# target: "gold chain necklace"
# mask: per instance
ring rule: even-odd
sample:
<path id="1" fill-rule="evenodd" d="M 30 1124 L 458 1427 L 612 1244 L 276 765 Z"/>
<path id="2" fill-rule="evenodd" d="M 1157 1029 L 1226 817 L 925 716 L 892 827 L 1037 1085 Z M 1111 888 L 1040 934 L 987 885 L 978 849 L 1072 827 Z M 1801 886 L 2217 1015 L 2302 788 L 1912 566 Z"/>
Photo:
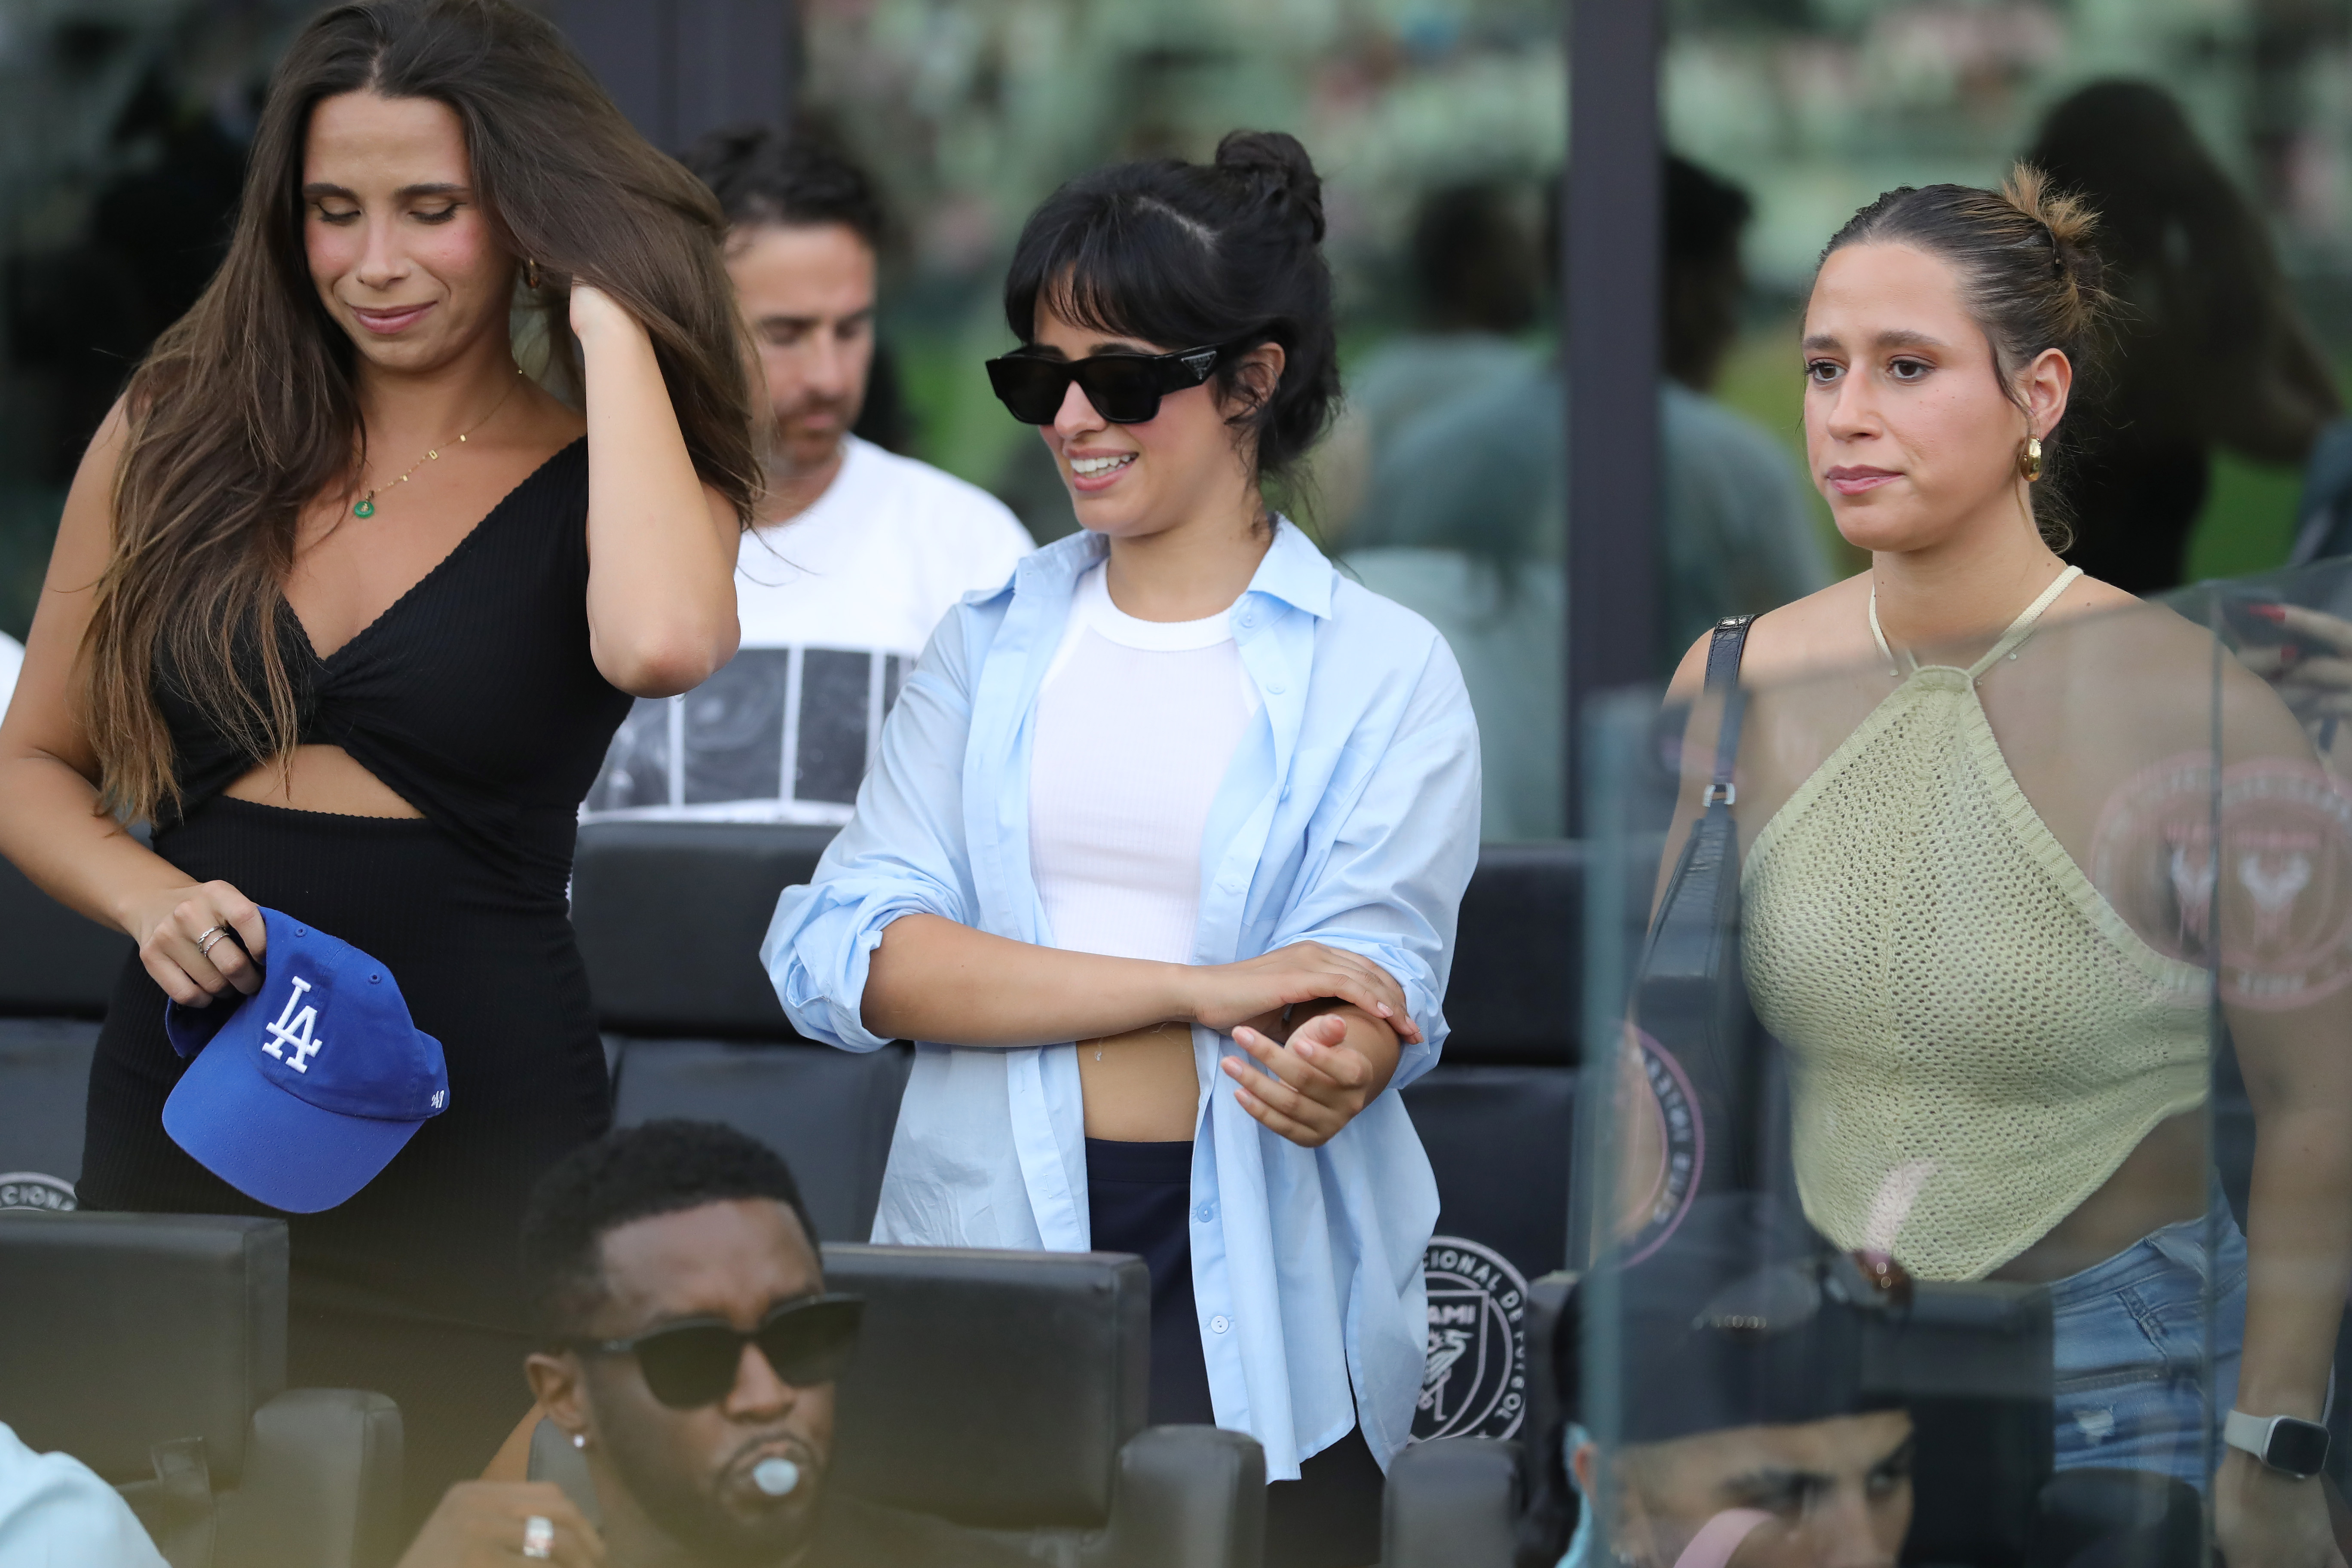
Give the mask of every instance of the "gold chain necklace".
<path id="1" fill-rule="evenodd" d="M 457 437 L 457 444 L 464 444 L 503 408 L 504 404 L 512 395 L 514 384 L 510 383 L 496 405 L 472 426 Z M 380 489 L 371 487 L 352 508 L 353 515 L 362 519 L 372 517 L 376 510 L 375 500 Z M 383 489 L 404 482 L 427 461 L 437 459 L 440 447 L 428 448 L 426 453 Z M 519 366 L 516 374 L 520 380 L 523 373 Z"/>

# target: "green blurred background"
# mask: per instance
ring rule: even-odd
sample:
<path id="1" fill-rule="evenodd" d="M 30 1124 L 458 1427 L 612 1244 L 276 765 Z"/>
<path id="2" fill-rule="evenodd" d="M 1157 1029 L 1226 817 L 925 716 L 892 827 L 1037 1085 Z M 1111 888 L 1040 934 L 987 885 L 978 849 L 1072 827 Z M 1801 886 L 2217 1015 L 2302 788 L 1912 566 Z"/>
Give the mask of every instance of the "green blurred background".
<path id="1" fill-rule="evenodd" d="M 898 216 L 883 322 L 907 410 L 905 447 L 1006 496 L 1042 535 L 1067 528 L 1067 511 L 1024 458 L 1028 437 L 989 398 L 980 361 L 1008 343 L 995 290 L 1021 218 L 1056 182 L 1103 161 L 1165 152 L 1200 157 L 1236 124 L 1299 133 L 1324 170 L 1352 363 L 1413 324 L 1406 246 L 1417 204 L 1436 187 L 1477 179 L 1519 191 L 1532 220 L 1562 163 L 1566 129 L 1562 13 L 1556 0 L 802 0 L 800 101 L 826 117 L 882 179 Z M 1718 392 L 1794 445 L 1799 395 L 1793 317 L 1821 242 L 1856 205 L 1897 183 L 1996 181 L 2052 103 L 2084 81 L 2121 73 L 2158 83 L 2182 102 L 2207 147 L 2263 216 L 2305 318 L 2334 364 L 2352 363 L 2352 0 L 1670 0 L 1661 88 L 1670 144 L 1751 193 L 1749 321 Z M 202 286 L 268 65 L 312 6 L 289 0 L 0 0 L 0 630 L 23 634 L 74 455 L 145 342 Z M 2223 454 L 2194 539 L 2192 574 L 2234 574 L 2278 565 L 2294 531 L 2297 475 Z"/>

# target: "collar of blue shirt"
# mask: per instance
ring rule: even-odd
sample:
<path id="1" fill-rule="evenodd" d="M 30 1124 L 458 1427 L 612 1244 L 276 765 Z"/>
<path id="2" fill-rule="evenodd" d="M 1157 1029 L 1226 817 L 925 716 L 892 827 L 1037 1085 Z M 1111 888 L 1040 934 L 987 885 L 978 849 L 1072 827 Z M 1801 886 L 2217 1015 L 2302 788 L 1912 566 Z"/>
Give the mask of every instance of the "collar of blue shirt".
<path id="1" fill-rule="evenodd" d="M 1275 538 L 1243 595 L 1261 595 L 1325 620 L 1331 616 L 1336 569 L 1303 531 L 1287 518 L 1276 515 Z M 1102 535 L 1083 528 L 1023 558 L 1011 579 L 999 588 L 975 593 L 967 601 L 981 605 L 1005 594 L 1066 593 L 1068 584 L 1108 555 L 1108 541 Z"/>

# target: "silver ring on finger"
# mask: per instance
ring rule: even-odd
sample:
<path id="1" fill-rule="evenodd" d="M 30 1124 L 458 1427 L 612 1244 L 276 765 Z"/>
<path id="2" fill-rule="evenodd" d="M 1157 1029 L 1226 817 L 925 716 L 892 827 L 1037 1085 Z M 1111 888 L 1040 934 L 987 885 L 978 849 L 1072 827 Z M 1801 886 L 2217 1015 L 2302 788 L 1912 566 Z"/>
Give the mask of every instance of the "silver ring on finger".
<path id="1" fill-rule="evenodd" d="M 215 925 L 199 937 L 196 945 L 200 956 L 208 958 L 210 947 L 230 933 L 229 928 L 225 925 Z"/>
<path id="2" fill-rule="evenodd" d="M 527 1560 L 544 1561 L 551 1559 L 555 1537 L 553 1522 L 545 1516 L 530 1515 L 525 1520 L 521 1556 Z"/>

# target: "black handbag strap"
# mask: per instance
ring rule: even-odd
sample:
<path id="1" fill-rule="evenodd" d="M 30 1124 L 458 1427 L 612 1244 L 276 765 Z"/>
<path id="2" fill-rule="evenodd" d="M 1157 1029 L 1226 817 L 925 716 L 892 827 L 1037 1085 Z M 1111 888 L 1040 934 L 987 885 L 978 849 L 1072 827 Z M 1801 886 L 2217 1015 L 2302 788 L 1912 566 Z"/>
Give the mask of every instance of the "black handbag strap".
<path id="1" fill-rule="evenodd" d="M 1733 776 L 1745 701 L 1738 681 L 1746 641 L 1755 616 L 1743 615 L 1726 617 L 1717 622 L 1712 632 L 1706 669 L 1705 689 L 1723 693 L 1724 706 L 1718 733 L 1713 773 L 1704 804 L 1730 805 L 1737 800 Z"/>

